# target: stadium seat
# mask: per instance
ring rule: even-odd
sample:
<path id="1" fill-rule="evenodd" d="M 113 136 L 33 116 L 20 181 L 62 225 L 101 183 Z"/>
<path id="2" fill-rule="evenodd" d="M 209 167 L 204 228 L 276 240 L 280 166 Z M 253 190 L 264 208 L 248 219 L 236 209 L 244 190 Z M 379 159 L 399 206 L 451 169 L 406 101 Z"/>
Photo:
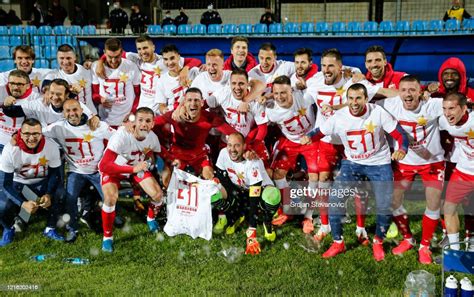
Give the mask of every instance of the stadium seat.
<path id="1" fill-rule="evenodd" d="M 7 59 L 9 60 L 0 60 L 0 72 L 4 72 L 10 70 L 14 68 L 14 61 L 11 59 Z"/>
<path id="2" fill-rule="evenodd" d="M 47 45 L 55 45 L 56 43 L 56 36 L 43 36 L 43 40 L 42 44 Z"/>
<path id="3" fill-rule="evenodd" d="M 460 22 L 456 19 L 450 19 L 446 21 L 445 26 L 445 30 L 448 31 L 456 31 L 460 29 Z"/>
<path id="4" fill-rule="evenodd" d="M 410 30 L 410 25 L 409 21 L 406 21 L 402 20 L 397 22 L 395 28 L 395 32 L 398 34 L 405 34 L 409 32 Z"/>
<path id="5" fill-rule="evenodd" d="M 254 32 L 252 33 L 257 34 L 266 34 L 268 30 L 268 28 L 266 24 L 261 24 L 259 23 L 254 25 Z"/>
<path id="6" fill-rule="evenodd" d="M 29 34 L 32 35 L 37 34 L 37 28 L 36 26 L 32 26 L 28 25 L 29 26 L 25 26 L 24 30 L 25 34 Z"/>
<path id="7" fill-rule="evenodd" d="M 3 36 L 0 36 L 0 46 L 9 46 L 9 36 L 7 35 Z"/>
<path id="8" fill-rule="evenodd" d="M 205 35 L 206 33 L 206 26 L 202 24 L 197 24 L 192 27 L 192 34 L 195 35 Z"/>
<path id="9" fill-rule="evenodd" d="M 212 24 L 208 26 L 207 30 L 207 34 L 210 35 L 217 35 L 221 34 L 221 29 L 222 31 L 221 25 L 217 24 Z"/>
<path id="10" fill-rule="evenodd" d="M 42 40 L 41 36 L 35 35 L 33 35 L 32 38 L 32 44 L 35 45 L 40 45 L 42 44 Z"/>
<path id="11" fill-rule="evenodd" d="M 362 35 L 362 27 L 360 23 L 358 22 L 348 22 L 346 28 L 346 32 L 351 35 Z"/>
<path id="12" fill-rule="evenodd" d="M 24 34 L 23 30 L 23 26 L 11 26 L 9 29 L 9 34 L 12 35 L 22 35 Z"/>
<path id="13" fill-rule="evenodd" d="M 82 35 L 96 35 L 96 27 L 92 25 L 87 25 L 89 26 L 84 26 L 82 29 Z"/>
<path id="14" fill-rule="evenodd" d="M 430 20 L 428 24 L 428 30 L 430 30 L 430 33 L 433 34 L 443 34 L 443 32 L 444 22 L 441 20 Z"/>
<path id="15" fill-rule="evenodd" d="M 225 24 L 223 27 L 223 34 L 236 34 L 237 32 L 237 26 L 234 24 Z"/>
<path id="16" fill-rule="evenodd" d="M 71 26 L 70 28 L 69 26 L 68 34 L 72 35 L 73 36 L 78 36 L 82 34 L 82 28 L 79 26 Z"/>
<path id="17" fill-rule="evenodd" d="M 50 62 L 51 66 L 50 67 L 51 69 L 55 69 L 59 68 L 57 61 L 57 59 L 52 59 Z"/>
<path id="18" fill-rule="evenodd" d="M 147 33 L 151 35 L 157 35 L 162 34 L 162 29 L 160 25 L 149 25 L 147 29 Z M 84 32 L 83 33 L 84 35 Z"/>
<path id="19" fill-rule="evenodd" d="M 9 34 L 8 29 L 8 27 L 6 26 L 0 26 L 0 35 L 7 35 Z"/>
<path id="20" fill-rule="evenodd" d="M 393 22 L 391 21 L 382 21 L 379 25 L 379 30 L 378 28 L 379 33 L 384 34 L 391 34 L 395 31 L 395 27 Z"/>
<path id="21" fill-rule="evenodd" d="M 473 29 L 474 27 L 474 18 L 468 18 L 464 19 L 461 25 L 462 28 L 465 29 L 470 30 L 468 29 Z"/>
<path id="22" fill-rule="evenodd" d="M 35 46 L 34 45 L 34 49 L 33 47 L 35 54 L 36 58 L 42 58 L 43 56 L 43 50 L 41 46 L 39 45 Z"/>
<path id="23" fill-rule="evenodd" d="M 332 25 L 332 34 L 335 35 L 342 35 L 346 34 L 345 22 L 334 22 Z"/>
<path id="24" fill-rule="evenodd" d="M 89 45 L 89 43 L 85 41 L 80 41 L 79 44 L 80 47 L 87 46 Z"/>
<path id="25" fill-rule="evenodd" d="M 287 34 L 299 34 L 300 32 L 300 28 L 299 23 L 286 23 L 284 27 L 284 32 Z"/>
<path id="26" fill-rule="evenodd" d="M 45 59 L 36 59 L 34 65 L 35 68 L 50 68 L 49 61 Z"/>
<path id="27" fill-rule="evenodd" d="M 252 25 L 250 24 L 240 24 L 238 27 L 238 33 L 241 34 L 251 34 L 252 32 Z"/>
<path id="28" fill-rule="evenodd" d="M 363 23 L 363 25 L 362 29 L 365 35 L 376 35 L 378 32 L 378 23 L 373 21 L 367 21 Z"/>
<path id="29" fill-rule="evenodd" d="M 416 20 L 412 22 L 411 33 L 414 34 L 426 34 L 428 31 L 428 22 L 426 21 L 420 20 Z"/>
<path id="30" fill-rule="evenodd" d="M 192 26 L 187 24 L 183 24 L 178 26 L 178 35 L 187 35 L 191 34 L 191 32 Z"/>
<path id="31" fill-rule="evenodd" d="M 68 34 L 68 32 L 67 27 L 63 26 L 55 26 L 53 29 L 53 33 L 56 35 L 64 35 Z"/>
<path id="32" fill-rule="evenodd" d="M 163 28 L 163 33 L 166 35 L 176 35 L 177 31 L 176 33 L 177 30 L 175 25 L 165 25 Z"/>
<path id="33" fill-rule="evenodd" d="M 52 28 L 49 26 L 42 26 L 38 28 L 37 33 L 37 34 L 42 35 L 51 35 L 52 33 Z"/>
<path id="34" fill-rule="evenodd" d="M 9 59 L 11 58 L 10 51 L 10 47 L 8 46 L 0 46 L 0 59 Z"/>
<path id="35" fill-rule="evenodd" d="M 22 37 L 23 36 L 10 36 L 9 41 L 9 45 L 12 46 L 16 46 L 21 45 L 23 44 Z"/>
<path id="36" fill-rule="evenodd" d="M 271 23 L 268 29 L 269 29 L 269 33 L 272 34 L 277 35 L 281 35 L 283 32 L 283 25 L 280 23 L 273 23 L 272 25 Z M 286 32 L 284 33 L 290 33 L 288 32 L 284 31 Z M 285 27 L 286 29 L 286 24 Z"/>
<path id="37" fill-rule="evenodd" d="M 70 36 L 63 35 L 61 36 L 56 36 L 56 44 L 58 45 L 67 44 L 72 45 L 72 37 Z"/>
<path id="38" fill-rule="evenodd" d="M 44 58 L 48 59 L 52 59 L 56 58 L 56 54 L 57 48 L 55 45 L 48 45 L 44 47 Z"/>
<path id="39" fill-rule="evenodd" d="M 327 35 L 329 32 L 329 24 L 326 22 L 317 22 L 316 25 L 316 33 L 321 34 Z M 310 24 L 312 25 L 311 22 Z M 303 24 L 302 25 L 303 27 Z"/>

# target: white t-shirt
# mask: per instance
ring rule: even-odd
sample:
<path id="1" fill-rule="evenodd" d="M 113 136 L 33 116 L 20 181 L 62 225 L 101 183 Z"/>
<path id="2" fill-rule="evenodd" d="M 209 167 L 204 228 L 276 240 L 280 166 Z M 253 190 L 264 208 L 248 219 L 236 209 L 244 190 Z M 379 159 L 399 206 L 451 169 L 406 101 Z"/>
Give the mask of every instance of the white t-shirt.
<path id="1" fill-rule="evenodd" d="M 268 120 L 265 114 L 265 110 L 263 106 L 254 101 L 250 102 L 250 111 L 246 113 L 242 113 L 237 110 L 242 101 L 235 99 L 230 88 L 231 87 L 223 87 L 207 99 L 208 106 L 212 108 L 221 107 L 224 112 L 226 122 L 236 130 L 246 136 L 247 136 L 255 124 L 259 125 L 267 123 Z"/>
<path id="2" fill-rule="evenodd" d="M 450 135 L 454 137 L 455 141 L 455 146 L 458 146 L 457 159 L 458 157 L 456 167 L 459 171 L 470 175 L 474 175 L 474 116 L 472 112 L 470 112 L 467 122 L 460 126 L 451 126 L 447 121 L 445 116 L 441 116 L 439 119 L 439 126 L 440 130 L 446 130 Z"/>
<path id="3" fill-rule="evenodd" d="M 211 240 L 212 233 L 211 196 L 219 191 L 217 185 L 212 181 L 200 179 L 175 167 L 168 187 L 167 204 L 167 222 L 164 228 L 164 232 L 169 236 L 174 236 L 180 234 L 185 234 L 190 236 L 194 239 L 200 237 L 207 240 Z"/>
<path id="4" fill-rule="evenodd" d="M 192 81 L 191 87 L 199 88 L 203 95 L 203 99 L 207 100 L 213 93 L 224 87 L 229 87 L 231 74 L 233 72 L 229 70 L 223 70 L 223 75 L 220 81 L 213 81 L 207 71 L 201 73 Z"/>
<path id="5" fill-rule="evenodd" d="M 41 86 L 43 81 L 46 77 L 52 70 L 51 69 L 41 68 L 32 68 L 31 72 L 29 73 L 29 77 L 34 91 L 41 95 Z M 17 69 L 13 69 L 8 71 L 0 73 L 0 85 L 6 85 L 8 82 L 8 77 L 11 71 L 15 70 Z"/>
<path id="6" fill-rule="evenodd" d="M 44 146 L 42 150 L 34 155 L 21 150 L 19 146 L 13 146 L 9 143 L 6 144 L 3 151 L 1 161 L 1 170 L 6 173 L 14 173 L 14 181 L 24 184 L 33 184 L 43 181 L 48 175 L 48 167 L 54 168 L 59 167 L 61 163 L 59 151 L 57 145 L 51 140 L 46 138 Z"/>
<path id="7" fill-rule="evenodd" d="M 67 120 L 63 120 L 54 123 L 46 127 L 44 131 L 44 135 L 55 139 L 61 146 L 65 153 L 66 159 L 69 165 L 69 170 L 81 174 L 95 174 L 98 170 L 98 164 L 102 157 L 105 147 L 104 140 L 109 140 L 115 131 L 105 122 L 101 122 L 98 128 L 93 132 L 87 125 L 73 126 Z"/>
<path id="8" fill-rule="evenodd" d="M 5 115 L 2 108 L 0 108 L 0 144 L 4 145 L 10 141 L 12 134 L 20 129 L 24 119 L 24 117 L 11 118 Z M 14 105 L 21 106 L 25 105 L 28 101 L 33 101 L 38 99 L 41 100 L 41 98 L 39 94 L 30 90 L 25 94 L 24 98 L 20 99 L 16 99 L 16 101 Z M 7 90 L 7 86 L 0 86 L 0 104 L 3 105 L 5 98 L 10 95 Z"/>
<path id="9" fill-rule="evenodd" d="M 124 127 L 120 127 L 112 136 L 109 141 L 106 149 L 108 149 L 118 154 L 119 156 L 115 161 L 116 164 L 121 165 L 126 165 L 135 166 L 140 162 L 144 161 L 147 153 L 151 151 L 158 153 L 161 151 L 160 144 L 158 138 L 154 132 L 150 131 L 146 138 L 141 141 L 137 140 L 132 134 L 126 131 Z"/>
<path id="10" fill-rule="evenodd" d="M 367 111 L 361 116 L 353 116 L 350 112 L 348 106 L 339 110 L 319 127 L 321 132 L 326 135 L 336 135 L 340 137 L 345 149 L 345 155 L 348 160 L 363 165 L 379 165 L 390 164 L 391 160 L 391 156 L 385 133 L 391 133 L 396 129 L 397 121 L 385 110 L 380 106 L 368 103 L 366 105 Z"/>
<path id="11" fill-rule="evenodd" d="M 167 72 L 161 76 L 158 87 L 159 89 L 156 94 L 154 108 L 155 113 L 158 113 L 159 109 L 159 104 L 165 104 L 168 108 L 168 110 L 174 110 L 174 106 L 175 102 L 180 102 L 184 97 L 187 87 L 180 86 L 179 80 L 179 76 L 173 77 Z M 192 81 L 199 73 L 199 68 L 191 68 L 188 73 L 188 79 Z"/>
<path id="12" fill-rule="evenodd" d="M 408 151 L 404 159 L 397 161 L 402 164 L 413 165 L 418 165 L 429 164 L 442 161 L 444 160 L 444 151 L 441 145 L 440 138 L 440 134 L 438 124 L 438 119 L 443 113 L 442 104 L 443 98 L 433 98 L 428 101 L 421 100 L 418 108 L 413 111 L 406 110 L 403 106 L 403 100 L 398 96 L 396 97 L 377 101 L 376 104 L 380 105 L 395 117 L 395 118 L 406 133 L 410 142 Z M 397 144 L 394 149 L 398 149 Z"/>
<path id="13" fill-rule="evenodd" d="M 92 83 L 100 85 L 99 95 L 114 102 L 110 109 L 103 108 L 102 104 L 99 107 L 99 114 L 102 120 L 113 126 L 121 125 L 124 119 L 131 111 L 135 98 L 134 86 L 138 86 L 140 83 L 141 74 L 137 66 L 132 62 L 124 58 L 117 69 L 112 69 L 104 65 L 105 71 L 106 79 L 101 78 L 96 75 L 96 63 L 93 64 L 92 69 Z"/>
<path id="14" fill-rule="evenodd" d="M 316 104 L 317 106 L 316 127 L 319 127 L 336 112 L 334 111 L 330 111 L 322 112 L 322 107 L 325 105 L 334 106 L 346 103 L 347 99 L 346 97 L 347 89 L 355 83 L 350 79 L 342 77 L 340 81 L 333 85 L 326 85 L 324 79 L 324 75 L 319 73 L 312 79 L 307 81 L 307 89 L 306 96 L 310 96 Z M 373 86 L 367 80 L 363 80 L 359 82 L 367 87 L 369 101 L 373 98 L 379 89 L 379 87 Z M 331 137 L 327 136 L 321 140 L 327 143 L 341 144 L 341 140 L 336 137 Z"/>
<path id="15" fill-rule="evenodd" d="M 23 111 L 27 118 L 35 118 L 41 122 L 42 128 L 57 121 L 63 120 L 64 116 L 62 111 L 55 111 L 51 104 L 45 105 L 44 104 L 41 98 L 36 100 L 29 101 L 22 105 Z M 88 118 L 91 118 L 92 114 L 86 105 L 80 102 L 80 105 L 83 110 L 83 113 L 87 115 Z"/>
<path id="16" fill-rule="evenodd" d="M 278 77 L 283 75 L 291 77 L 295 71 L 295 66 L 293 62 L 285 61 L 281 60 L 277 60 L 272 68 L 269 72 L 263 72 L 261 68 L 260 64 L 251 69 L 248 73 L 249 79 L 256 79 L 261 81 L 265 83 L 266 87 L 265 92 L 270 93 L 273 91 L 271 90 L 274 79 Z"/>
<path id="17" fill-rule="evenodd" d="M 81 89 L 77 97 L 79 101 L 87 106 L 92 113 L 97 114 L 97 111 L 92 99 L 92 76 L 90 70 L 85 69 L 84 67 L 78 64 L 75 64 L 77 68 L 75 72 L 71 74 L 66 73 L 60 69 L 56 69 L 49 73 L 46 78 L 52 80 L 56 78 L 60 78 L 65 80 L 71 85 L 79 85 Z"/>
<path id="18" fill-rule="evenodd" d="M 220 169 L 227 172 L 228 176 L 233 183 L 238 186 L 242 188 L 249 189 L 250 186 L 262 182 L 262 186 L 273 185 L 273 183 L 266 171 L 263 163 L 261 159 L 253 160 L 244 160 L 240 162 L 236 162 L 232 161 L 229 155 L 227 148 L 223 148 L 220 152 L 216 164 L 216 166 Z"/>
<path id="19" fill-rule="evenodd" d="M 315 116 L 312 107 L 313 101 L 304 96 L 299 93 L 293 93 L 293 105 L 289 108 L 281 108 L 275 101 L 271 102 L 268 102 L 265 108 L 265 112 L 269 121 L 278 124 L 285 137 L 291 141 L 299 144 L 301 137 L 305 135 L 314 128 L 315 120 Z"/>

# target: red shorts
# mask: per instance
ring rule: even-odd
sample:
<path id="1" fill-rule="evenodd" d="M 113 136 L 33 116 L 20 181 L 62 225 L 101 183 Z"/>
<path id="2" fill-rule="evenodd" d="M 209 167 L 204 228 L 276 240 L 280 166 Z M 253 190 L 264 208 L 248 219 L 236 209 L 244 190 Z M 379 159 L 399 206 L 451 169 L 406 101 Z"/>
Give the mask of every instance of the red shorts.
<path id="1" fill-rule="evenodd" d="M 411 185 L 414 179 L 417 174 L 421 176 L 423 183 L 425 187 L 429 187 L 437 189 L 441 191 L 443 188 L 444 178 L 445 162 L 443 161 L 430 164 L 418 165 L 410 165 L 394 162 L 392 167 L 394 172 L 395 188 L 407 190 L 411 188 Z"/>
<path id="2" fill-rule="evenodd" d="M 298 143 L 294 143 L 286 138 L 282 137 L 278 142 L 274 151 L 274 158 L 270 168 L 275 169 L 281 169 L 287 171 L 294 168 L 297 163 L 297 159 L 298 155 L 302 155 L 305 158 L 308 169 L 308 173 L 318 173 L 317 161 L 318 151 L 319 142 L 314 142 L 309 145 L 302 145 Z"/>
<path id="3" fill-rule="evenodd" d="M 191 166 L 198 176 L 201 172 L 203 167 L 212 166 L 212 164 L 208 155 L 209 151 L 205 148 L 197 150 L 184 150 L 174 147 L 171 149 L 171 153 L 175 159 L 181 160 L 180 164 L 179 169 L 184 170 L 187 166 Z"/>
<path id="4" fill-rule="evenodd" d="M 467 174 L 462 172 L 457 169 L 454 169 L 449 181 L 447 188 L 446 195 L 446 201 L 453 203 L 458 204 L 462 202 L 468 198 L 470 193 L 474 192 L 474 175 Z"/>
<path id="5" fill-rule="evenodd" d="M 320 140 L 319 148 L 319 152 L 317 160 L 317 166 L 320 172 L 329 172 L 333 171 L 339 159 L 341 159 L 344 153 L 344 149 L 343 145 L 339 145 L 328 143 Z"/>
<path id="6" fill-rule="evenodd" d="M 263 162 L 265 165 L 265 167 L 268 167 L 269 159 L 269 154 L 267 150 L 263 141 L 255 141 L 246 147 L 249 150 L 253 150 L 257 155 Z"/>
<path id="7" fill-rule="evenodd" d="M 129 180 L 133 184 L 131 185 L 136 185 L 140 183 L 142 181 L 148 178 L 153 177 L 152 173 L 148 171 L 145 171 L 143 177 L 141 178 L 136 175 L 138 174 L 131 174 L 130 176 L 120 175 L 116 175 L 112 176 L 101 172 L 100 174 L 101 178 L 101 185 L 104 185 L 110 183 L 114 183 L 120 190 L 120 181 L 123 180 Z"/>

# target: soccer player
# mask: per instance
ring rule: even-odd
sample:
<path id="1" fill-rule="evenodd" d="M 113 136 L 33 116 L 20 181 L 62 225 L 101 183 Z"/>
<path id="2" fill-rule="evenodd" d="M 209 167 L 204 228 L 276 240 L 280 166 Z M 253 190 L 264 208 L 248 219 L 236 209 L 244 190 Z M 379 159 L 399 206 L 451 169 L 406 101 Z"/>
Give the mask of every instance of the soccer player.
<path id="1" fill-rule="evenodd" d="M 373 241 L 373 254 L 376 261 L 384 260 L 383 239 L 390 224 L 391 216 L 390 206 L 393 193 L 393 174 L 391 166 L 391 159 L 398 161 L 405 157 L 408 147 L 408 139 L 404 131 L 393 117 L 386 111 L 382 107 L 368 103 L 369 99 L 366 87 L 362 84 L 357 83 L 350 86 L 347 91 L 348 106 L 339 110 L 318 128 L 308 134 L 311 138 L 306 136 L 301 139 L 301 144 L 309 144 L 322 138 L 327 135 L 337 135 L 341 140 L 344 146 L 346 159 L 342 160 L 340 172 L 335 179 L 330 194 L 330 206 L 329 211 L 332 237 L 334 241 L 330 248 L 323 254 L 323 258 L 331 258 L 345 251 L 345 246 L 342 234 L 341 218 L 345 211 L 344 199 L 349 195 L 343 191 L 354 193 L 354 183 L 364 178 L 369 179 L 375 195 L 377 211 L 376 220 L 376 234 Z M 385 133 L 389 133 L 398 144 L 398 149 L 391 156 Z"/>
<path id="2" fill-rule="evenodd" d="M 71 86 L 71 92 L 81 103 L 85 104 L 92 113 L 97 114 L 96 108 L 92 99 L 92 77 L 90 71 L 78 64 L 76 54 L 73 48 L 67 44 L 63 44 L 58 47 L 57 54 L 57 60 L 59 67 L 59 69 L 52 70 L 46 77 L 46 79 L 50 79 L 61 78 L 67 81 Z"/>
<path id="3" fill-rule="evenodd" d="M 312 62 L 312 50 L 308 48 L 301 48 L 296 50 L 294 54 L 295 73 L 291 77 L 291 83 L 293 90 L 300 90 L 305 91 L 307 88 L 307 81 L 311 79 L 315 79 L 315 76 L 318 72 L 318 66 Z"/>
<path id="4" fill-rule="evenodd" d="M 471 112 L 468 112 L 466 95 L 460 93 L 450 93 L 443 99 L 443 110 L 444 116 L 439 119 L 439 124 L 440 130 L 445 130 L 452 136 L 459 147 L 458 156 L 458 161 L 454 170 L 450 177 L 446 193 L 446 199 L 444 205 L 444 216 L 449 242 L 452 249 L 460 250 L 460 245 L 455 242 L 459 242 L 459 222 L 457 206 L 462 203 L 470 204 L 473 201 L 468 198 L 473 191 L 474 169 L 474 117 Z M 474 242 L 470 238 L 470 250 Z"/>
<path id="5" fill-rule="evenodd" d="M 427 86 L 427 90 L 431 93 L 433 97 L 444 97 L 449 94 L 458 92 L 464 94 L 468 98 L 468 102 L 474 101 L 474 89 L 468 86 L 468 79 L 465 66 L 461 59 L 455 57 L 451 57 L 444 61 L 439 70 L 438 74 L 438 78 L 439 82 L 435 82 Z"/>
<path id="6" fill-rule="evenodd" d="M 225 60 L 224 65 L 224 70 L 234 70 L 239 68 L 248 72 L 258 64 L 254 56 L 248 50 L 249 42 L 247 38 L 242 36 L 237 36 L 232 39 L 231 44 L 231 55 Z"/>
<path id="7" fill-rule="evenodd" d="M 21 70 L 12 70 L 8 76 L 8 81 L 6 85 L 0 88 L 0 100 L 4 109 L 5 102 L 14 101 L 14 104 L 19 106 L 24 104 L 29 101 L 37 99 L 41 97 L 37 93 L 33 91 L 28 74 Z M 10 141 L 12 134 L 20 128 L 23 121 L 23 117 L 16 118 L 12 118 L 4 114 L 2 107 L 0 109 L 0 154 L 5 145 Z"/>
<path id="8" fill-rule="evenodd" d="M 103 195 L 100 183 L 100 176 L 98 170 L 98 164 L 103 155 L 105 147 L 104 142 L 109 140 L 115 131 L 102 121 L 96 130 L 92 131 L 87 124 L 88 118 L 83 112 L 79 101 L 75 99 L 67 99 L 63 105 L 64 120 L 56 122 L 45 128 L 44 135 L 54 139 L 60 144 L 65 154 L 67 162 L 69 166 L 69 173 L 67 178 L 66 197 L 66 212 L 71 217 L 67 227 L 68 231 L 66 238 L 66 242 L 75 242 L 78 233 L 77 212 L 77 199 L 82 188 L 88 183 L 92 184 L 103 200 Z"/>
<path id="9" fill-rule="evenodd" d="M 398 246 L 392 250 L 392 254 L 399 255 L 413 248 L 415 244 L 409 225 L 409 220 L 407 212 L 402 204 L 405 191 L 409 190 L 416 175 L 420 175 L 425 187 L 426 207 L 422 221 L 422 237 L 419 250 L 419 260 L 423 265 L 432 263 L 430 247 L 430 243 L 440 218 L 440 205 L 443 186 L 445 165 L 444 158 L 444 151 L 441 145 L 438 120 L 442 113 L 442 98 L 432 98 L 427 101 L 423 99 L 420 81 L 414 76 L 408 75 L 401 78 L 399 85 L 400 97 L 381 100 L 376 102 L 386 109 L 398 122 L 408 136 L 410 144 L 405 158 L 397 162 L 393 162 L 395 184 L 392 203 L 393 213 L 393 219 L 404 238 Z"/>
<path id="10" fill-rule="evenodd" d="M 52 70 L 44 68 L 35 68 L 33 67 L 35 60 L 36 55 L 32 47 L 25 45 L 20 45 L 14 48 L 13 55 L 13 59 L 16 66 L 16 70 L 21 70 L 28 74 L 34 91 L 38 93 L 42 93 L 40 89 L 42 82 L 45 78 Z M 10 71 L 0 73 L 0 85 L 5 85 L 8 81 L 8 76 Z"/>
<path id="11" fill-rule="evenodd" d="M 228 136 L 227 147 L 221 150 L 216 164 L 216 176 L 225 190 L 227 198 L 213 203 L 214 207 L 225 210 L 226 214 L 233 221 L 237 220 L 239 215 L 243 213 L 248 218 L 249 227 L 246 232 L 247 240 L 246 254 L 250 254 L 255 255 L 261 253 L 260 245 L 257 239 L 257 229 L 258 209 L 262 209 L 263 215 L 264 237 L 271 242 L 275 241 L 276 237 L 276 233 L 272 229 L 271 219 L 278 208 L 281 198 L 279 191 L 275 188 L 270 178 L 267 174 L 264 165 L 262 161 L 258 159 L 252 160 L 244 160 L 244 153 L 246 149 L 244 134 L 238 133 L 233 133 Z"/>
<path id="12" fill-rule="evenodd" d="M 218 115 L 202 110 L 203 101 L 201 91 L 196 88 L 190 88 L 186 90 L 183 104 L 177 111 L 179 120 L 174 120 L 172 116 L 174 112 L 170 111 L 161 116 L 155 117 L 155 126 L 154 130 L 162 139 L 170 139 L 169 151 L 163 149 L 162 154 L 167 164 L 166 171 L 163 175 L 164 184 L 167 185 L 169 181 L 169 165 L 173 165 L 183 170 L 189 166 L 194 170 L 195 175 L 202 175 L 203 178 L 209 180 L 214 177 L 213 169 L 208 155 L 209 152 L 205 142 L 210 130 L 215 128 L 226 136 L 236 131 L 226 123 Z"/>
<path id="13" fill-rule="evenodd" d="M 156 232 L 160 229 L 155 219 L 155 214 L 158 213 L 163 204 L 162 198 L 163 194 L 159 184 L 148 170 L 150 161 L 153 162 L 154 158 L 154 153 L 160 153 L 160 144 L 157 136 L 152 131 L 154 124 L 154 112 L 145 106 L 137 109 L 133 123 L 135 125 L 133 134 L 129 132 L 123 127 L 119 128 L 117 132 L 111 137 L 103 156 L 98 165 L 101 177 L 101 183 L 104 196 L 104 203 L 102 209 L 102 222 L 104 234 L 102 245 L 102 250 L 106 252 L 113 252 L 113 226 L 115 215 L 115 208 L 118 198 L 121 179 L 130 179 L 137 184 L 150 196 L 151 200 L 148 210 L 147 218 L 147 222 L 150 232 Z"/>
<path id="14" fill-rule="evenodd" d="M 317 159 L 317 143 L 309 145 L 300 145 L 300 138 L 313 129 L 315 121 L 315 116 L 312 107 L 314 101 L 309 97 L 302 96 L 300 92 L 292 92 L 290 77 L 284 76 L 278 76 L 273 82 L 272 91 L 274 95 L 274 102 L 273 107 L 270 103 L 264 108 L 269 121 L 278 125 L 283 135 L 279 139 L 274 152 L 273 160 L 271 167 L 273 170 L 273 179 L 277 188 L 281 191 L 283 197 L 289 186 L 286 177 L 289 170 L 294 168 L 297 162 L 298 155 L 304 157 L 308 168 L 309 186 L 313 190 L 317 189 L 318 176 Z M 310 234 L 314 229 L 312 217 L 312 208 L 307 210 L 303 223 L 303 231 Z M 274 220 L 273 225 L 281 225 Z"/>
<path id="15" fill-rule="evenodd" d="M 159 81 L 158 89 L 156 94 L 154 106 L 156 105 L 157 109 L 156 113 L 162 114 L 175 109 L 184 96 L 186 90 L 190 83 L 199 73 L 199 68 L 194 68 L 190 69 L 187 76 L 188 82 L 184 84 L 180 82 L 179 74 L 181 73 L 182 69 L 180 62 L 181 57 L 178 49 L 175 45 L 171 44 L 163 46 L 161 53 L 163 57 L 164 63 L 168 70 L 168 72 L 162 75 Z"/>
<path id="16" fill-rule="evenodd" d="M 97 62 L 92 67 L 92 90 L 93 88 L 92 98 L 96 104 L 99 104 L 99 115 L 103 121 L 107 122 L 111 126 L 115 128 L 121 125 L 124 120 L 137 106 L 140 94 L 140 72 L 137 66 L 132 62 L 122 58 L 122 46 L 120 40 L 113 38 L 105 40 L 105 57 L 106 55 L 105 70 L 106 78 L 100 78 L 96 72 Z"/>
<path id="17" fill-rule="evenodd" d="M 43 233 L 47 237 L 54 240 L 65 240 L 55 230 L 58 207 L 61 192 L 57 190 L 60 183 L 59 170 L 61 162 L 57 145 L 52 141 L 46 138 L 42 134 L 41 123 L 35 119 L 30 118 L 23 121 L 20 132 L 15 136 L 16 144 L 14 147 L 11 143 L 7 143 L 2 153 L 0 168 L 4 175 L 4 179 L 2 185 L 7 194 L 7 199 L 0 197 L 0 221 L 4 228 L 2 240 L 0 246 L 4 246 L 12 242 L 16 230 L 12 227 L 14 218 L 19 212 L 21 207 L 24 207 L 26 211 L 32 214 L 40 207 L 47 208 L 51 207 L 47 222 L 47 226 Z M 24 187 L 28 187 L 32 191 L 40 197 L 35 201 L 29 201 L 23 195 Z"/>

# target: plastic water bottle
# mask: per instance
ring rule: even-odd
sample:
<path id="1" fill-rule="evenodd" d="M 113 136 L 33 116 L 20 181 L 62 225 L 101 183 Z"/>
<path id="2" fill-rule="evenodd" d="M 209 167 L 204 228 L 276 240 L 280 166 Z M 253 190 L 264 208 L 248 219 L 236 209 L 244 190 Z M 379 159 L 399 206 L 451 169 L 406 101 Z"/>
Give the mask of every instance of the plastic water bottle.
<path id="1" fill-rule="evenodd" d="M 73 264 L 78 265 L 86 265 L 90 263 L 89 259 L 79 258 L 66 258 L 65 257 L 64 262 Z"/>
<path id="2" fill-rule="evenodd" d="M 461 292 L 460 296 L 463 297 L 473 297 L 474 295 L 474 290 L 471 280 L 466 277 L 464 277 L 460 282 L 461 288 Z"/>
<path id="3" fill-rule="evenodd" d="M 152 163 L 150 159 L 148 159 L 146 160 L 147 166 L 147 170 L 150 170 L 153 164 Z M 137 173 L 137 175 L 141 180 L 144 177 L 145 171 L 141 171 Z"/>
<path id="4" fill-rule="evenodd" d="M 41 254 L 33 256 L 32 256 L 29 258 L 33 261 L 38 262 L 42 262 L 46 260 L 47 259 L 55 257 L 53 256 L 55 255 L 47 254 Z"/>
<path id="5" fill-rule="evenodd" d="M 458 282 L 456 278 L 452 275 L 451 275 L 446 279 L 444 291 L 444 296 L 447 297 L 457 297 L 458 286 Z"/>

